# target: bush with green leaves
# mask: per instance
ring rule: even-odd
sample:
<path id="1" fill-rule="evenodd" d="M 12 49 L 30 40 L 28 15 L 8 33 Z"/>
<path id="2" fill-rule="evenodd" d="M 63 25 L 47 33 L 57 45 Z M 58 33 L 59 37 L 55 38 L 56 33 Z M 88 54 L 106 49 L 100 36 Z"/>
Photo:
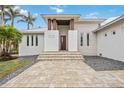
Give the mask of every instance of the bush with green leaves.
<path id="1" fill-rule="evenodd" d="M 0 26 L 0 47 L 2 51 L 1 54 L 1 56 L 6 57 L 10 57 L 10 54 L 11 46 L 17 46 L 20 41 L 21 43 L 22 35 L 17 29 L 12 26 L 6 26 L 6 27 L 4 26 Z"/>

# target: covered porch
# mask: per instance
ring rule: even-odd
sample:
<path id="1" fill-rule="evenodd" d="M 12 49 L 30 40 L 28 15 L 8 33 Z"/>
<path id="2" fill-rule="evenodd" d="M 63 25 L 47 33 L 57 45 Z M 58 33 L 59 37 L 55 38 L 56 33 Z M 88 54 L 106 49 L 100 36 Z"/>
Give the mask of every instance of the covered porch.
<path id="1" fill-rule="evenodd" d="M 43 17 L 45 20 L 47 24 L 48 28 L 48 30 L 44 33 L 46 33 L 45 36 L 45 42 L 44 51 L 62 51 L 60 50 L 69 51 L 78 51 L 77 44 L 78 46 L 77 41 L 77 31 L 74 27 L 75 20 L 76 21 L 77 21 L 79 17 L 79 15 L 44 15 Z"/>

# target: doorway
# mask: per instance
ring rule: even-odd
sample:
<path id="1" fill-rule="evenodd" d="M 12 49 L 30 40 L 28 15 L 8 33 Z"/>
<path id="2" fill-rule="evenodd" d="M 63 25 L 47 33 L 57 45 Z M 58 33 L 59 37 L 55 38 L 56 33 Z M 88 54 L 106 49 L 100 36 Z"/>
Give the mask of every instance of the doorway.
<path id="1" fill-rule="evenodd" d="M 61 47 L 60 50 L 66 50 L 66 36 L 65 35 L 61 35 L 60 40 Z"/>

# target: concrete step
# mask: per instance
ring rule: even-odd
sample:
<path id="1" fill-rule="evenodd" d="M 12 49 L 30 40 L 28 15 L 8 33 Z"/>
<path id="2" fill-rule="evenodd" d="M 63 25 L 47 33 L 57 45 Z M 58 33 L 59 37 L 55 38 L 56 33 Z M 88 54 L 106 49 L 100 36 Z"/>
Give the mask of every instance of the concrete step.
<path id="1" fill-rule="evenodd" d="M 83 56 L 79 53 L 81 52 L 45 52 L 41 54 L 40 54 L 37 59 L 37 61 L 53 61 L 58 60 L 56 61 L 61 60 L 84 60 Z"/>
<path id="2" fill-rule="evenodd" d="M 59 57 L 63 58 L 64 57 L 73 58 L 77 57 L 78 58 L 83 56 L 81 55 L 39 55 L 39 57 L 45 58 L 49 58 L 53 57 L 51 58 L 55 57 Z"/>
<path id="3" fill-rule="evenodd" d="M 74 59 L 76 58 L 72 59 L 70 58 L 39 58 L 41 59 L 37 59 L 37 61 L 56 61 L 69 60 L 80 60 L 78 61 L 83 60 L 85 59 L 78 58 Z"/>
<path id="4" fill-rule="evenodd" d="M 44 53 L 40 54 L 41 55 L 80 55 L 80 52 L 42 52 Z"/>

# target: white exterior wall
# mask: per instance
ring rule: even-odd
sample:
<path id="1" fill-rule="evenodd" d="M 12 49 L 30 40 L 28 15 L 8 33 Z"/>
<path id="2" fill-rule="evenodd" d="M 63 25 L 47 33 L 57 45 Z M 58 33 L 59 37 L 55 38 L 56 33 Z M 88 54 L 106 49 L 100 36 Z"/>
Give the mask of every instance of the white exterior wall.
<path id="1" fill-rule="evenodd" d="M 68 51 L 78 51 L 78 39 L 77 41 L 78 37 L 78 31 L 76 30 L 69 30 L 68 33 Z"/>
<path id="2" fill-rule="evenodd" d="M 78 50 L 84 55 L 91 55 L 91 56 L 93 55 L 97 55 L 96 49 L 97 51 L 96 46 L 96 34 L 91 31 L 95 30 L 98 26 L 98 23 L 95 23 L 91 22 L 93 23 L 87 22 L 83 22 L 85 23 L 75 23 L 75 29 L 78 30 Z M 81 34 L 82 32 L 83 34 L 83 46 L 80 45 L 80 41 L 82 40 L 80 40 Z M 87 46 L 87 33 L 89 33 L 89 46 Z"/>
<path id="3" fill-rule="evenodd" d="M 99 55 L 101 53 L 103 57 L 111 58 L 112 59 L 119 60 L 124 62 L 124 23 L 119 24 L 121 23 L 117 24 L 116 24 L 106 29 L 102 30 L 98 32 L 97 33 L 97 55 Z M 116 33 L 114 36 L 112 32 L 115 31 Z M 105 34 L 106 32 L 107 36 L 105 38 Z"/>
<path id="4" fill-rule="evenodd" d="M 44 51 L 59 51 L 59 31 L 57 30 L 51 30 L 49 31 L 45 31 L 44 40 Z"/>
<path id="5" fill-rule="evenodd" d="M 36 34 L 28 34 L 26 35 L 23 35 L 22 40 L 22 41 L 19 45 L 19 56 L 24 56 L 37 55 L 42 53 L 44 44 L 44 35 L 43 34 L 39 34 L 37 35 L 38 37 L 38 46 L 36 46 L 36 39 L 35 41 L 36 37 L 35 39 Z M 32 47 L 31 42 L 31 36 L 33 35 L 34 37 L 34 44 Z M 29 46 L 27 46 L 27 35 L 30 37 L 29 38 Z"/>

